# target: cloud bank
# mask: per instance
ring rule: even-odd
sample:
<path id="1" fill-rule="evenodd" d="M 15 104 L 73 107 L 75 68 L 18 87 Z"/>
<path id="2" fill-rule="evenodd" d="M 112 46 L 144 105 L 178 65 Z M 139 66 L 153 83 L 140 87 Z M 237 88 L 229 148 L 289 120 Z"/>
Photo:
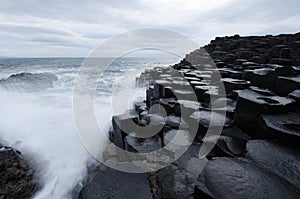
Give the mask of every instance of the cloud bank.
<path id="1" fill-rule="evenodd" d="M 28 0 L 8 1 L 0 1 L 0 56 L 29 57 L 83 57 L 87 55 L 99 44 L 113 36 L 130 30 L 147 27 L 166 28 L 180 32 L 193 39 L 201 45 L 205 44 L 217 36 L 221 36 L 237 34 L 244 35 L 258 35 L 300 32 L 300 14 L 298 10 L 300 6 L 300 0 L 252 0 L 248 1 L 240 0 L 167 0 L 114 0 L 110 1 L 98 0 Z"/>

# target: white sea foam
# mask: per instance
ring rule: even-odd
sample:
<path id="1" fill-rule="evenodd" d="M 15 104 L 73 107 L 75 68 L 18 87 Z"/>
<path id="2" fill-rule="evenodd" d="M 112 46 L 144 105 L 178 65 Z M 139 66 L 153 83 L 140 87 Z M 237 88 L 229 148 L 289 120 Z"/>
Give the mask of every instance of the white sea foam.
<path id="1" fill-rule="evenodd" d="M 0 89 L 0 142 L 4 142 L 8 145 L 18 149 L 24 154 L 31 158 L 30 161 L 38 172 L 41 187 L 34 197 L 35 199 L 54 198 L 76 198 L 78 192 L 88 173 L 88 168 L 93 165 L 95 161 L 82 144 L 76 131 L 76 126 L 74 122 L 72 106 L 72 92 L 75 78 L 82 59 L 74 60 L 44 59 L 40 60 L 32 59 L 21 59 L 14 62 L 14 60 L 1 60 L 0 68 L 2 77 L 9 77 L 9 75 L 24 72 L 36 73 L 41 72 L 48 72 L 54 74 L 58 77 L 58 81 L 54 82 L 54 88 L 50 88 L 36 92 L 12 92 Z M 106 132 L 109 126 L 112 113 L 113 112 L 110 106 L 111 99 L 105 90 L 112 88 L 112 79 L 120 77 L 124 69 L 120 70 L 123 64 L 119 64 L 117 68 L 111 68 L 107 74 L 99 83 L 99 95 L 95 103 L 97 119 Z M 156 64 L 151 64 L 148 60 L 136 61 L 126 65 L 126 69 L 134 73 L 132 74 L 139 75 L 141 64 L 149 66 L 161 65 L 162 61 L 154 60 Z M 132 86 L 128 87 L 129 82 L 123 82 L 120 91 L 130 92 Z M 145 90 L 139 90 L 131 96 L 140 96 L 144 95 Z M 114 101 L 115 106 L 119 101 Z M 170 64 L 169 59 L 165 63 Z M 135 80 L 128 77 L 127 80 Z"/>

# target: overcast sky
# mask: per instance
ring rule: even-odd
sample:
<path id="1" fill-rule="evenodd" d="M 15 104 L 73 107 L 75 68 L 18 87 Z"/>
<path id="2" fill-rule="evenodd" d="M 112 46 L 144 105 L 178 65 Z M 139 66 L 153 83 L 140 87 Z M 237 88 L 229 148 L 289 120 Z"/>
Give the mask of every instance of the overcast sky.
<path id="1" fill-rule="evenodd" d="M 161 28 L 166 28 L 180 32 L 193 39 L 200 45 L 206 44 L 217 36 L 221 36 L 238 34 L 243 35 L 258 35 L 300 32 L 300 0 L 294 0 L 106 0 L 0 0 L 0 56 L 27 57 L 83 57 L 89 54 L 95 47 L 111 37 L 129 30 L 148 27 Z"/>

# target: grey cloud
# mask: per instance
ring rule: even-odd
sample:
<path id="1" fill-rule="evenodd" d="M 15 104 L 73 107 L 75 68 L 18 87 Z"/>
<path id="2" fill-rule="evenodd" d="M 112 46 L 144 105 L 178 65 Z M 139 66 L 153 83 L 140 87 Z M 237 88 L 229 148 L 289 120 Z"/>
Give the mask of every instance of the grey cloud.
<path id="1" fill-rule="evenodd" d="M 242 35 L 269 34 L 279 34 L 283 32 L 293 32 L 300 31 L 300 14 L 298 10 L 300 4 L 300 0 L 252 0 L 248 1 L 240 0 L 225 0 L 223 1 L 211 0 L 208 8 L 202 7 L 197 8 L 202 2 L 204 6 L 209 1 L 199 0 L 188 0 L 183 3 L 179 0 L 132 0 L 128 1 L 122 0 L 107 1 L 103 0 L 20 0 L 16 1 L 0 1 L 0 41 L 5 44 L 9 36 L 9 46 L 1 45 L 0 52 L 4 54 L 8 52 L 12 53 L 17 46 L 23 44 L 22 49 L 26 45 L 32 49 L 44 49 L 43 53 L 56 54 L 57 48 L 65 50 L 65 54 L 80 54 L 85 55 L 87 51 L 92 49 L 100 42 L 122 32 L 138 28 L 150 27 L 163 28 L 167 28 L 178 31 L 194 39 L 202 45 L 208 42 L 216 36 L 230 35 L 238 33 Z M 20 53 L 16 49 L 15 53 Z M 184 5 L 190 5 L 185 8 Z"/>
<path id="2" fill-rule="evenodd" d="M 55 29 L 50 27 L 38 26 L 27 24 L 0 24 L 0 34 L 13 36 L 27 41 L 48 43 L 55 45 L 79 47 L 83 47 L 90 48 L 92 47 L 91 43 L 94 40 L 81 37 L 79 34 L 70 31 L 58 29 Z"/>

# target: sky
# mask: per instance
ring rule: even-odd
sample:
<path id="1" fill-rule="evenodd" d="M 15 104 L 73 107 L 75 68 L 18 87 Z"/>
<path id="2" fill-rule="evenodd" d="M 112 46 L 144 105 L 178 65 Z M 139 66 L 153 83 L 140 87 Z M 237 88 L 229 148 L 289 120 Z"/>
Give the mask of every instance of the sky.
<path id="1" fill-rule="evenodd" d="M 98 45 L 119 34 L 132 30 L 142 28 L 165 28 L 179 32 L 196 41 L 199 46 L 205 45 L 217 36 L 227 36 L 238 34 L 244 36 L 289 33 L 300 32 L 300 0 L 294 0 L 106 0 L 0 0 L 0 57 L 84 57 L 90 54 Z"/>

